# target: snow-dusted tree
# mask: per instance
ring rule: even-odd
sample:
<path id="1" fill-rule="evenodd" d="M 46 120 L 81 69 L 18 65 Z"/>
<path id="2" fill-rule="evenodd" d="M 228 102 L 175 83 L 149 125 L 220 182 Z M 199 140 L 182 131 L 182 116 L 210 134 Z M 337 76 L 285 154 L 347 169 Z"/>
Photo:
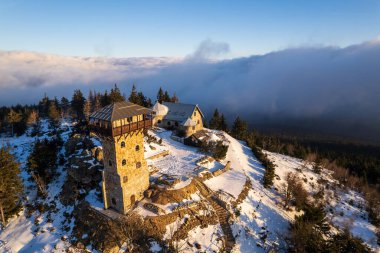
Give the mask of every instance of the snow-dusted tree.
<path id="1" fill-rule="evenodd" d="M 11 153 L 9 148 L 5 147 L 1 147 L 0 150 L 0 217 L 3 224 L 5 225 L 7 219 L 17 212 L 20 205 L 20 198 L 23 189 L 20 177 L 20 173 L 19 164 Z"/>

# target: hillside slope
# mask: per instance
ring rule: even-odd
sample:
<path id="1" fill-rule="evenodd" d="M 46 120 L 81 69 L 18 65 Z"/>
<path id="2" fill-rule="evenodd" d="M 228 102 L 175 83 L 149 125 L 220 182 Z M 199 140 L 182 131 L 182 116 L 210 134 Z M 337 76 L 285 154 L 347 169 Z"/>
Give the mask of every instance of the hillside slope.
<path id="1" fill-rule="evenodd" d="M 323 179 L 335 188 L 326 189 L 326 197 L 328 217 L 332 224 L 338 228 L 348 227 L 354 235 L 360 237 L 375 251 L 380 251 L 379 247 L 376 243 L 375 227 L 368 222 L 367 214 L 364 208 L 365 201 L 359 193 L 340 189 L 327 170 L 323 170 L 321 174 L 314 173 L 310 164 L 298 159 L 274 153 L 266 152 L 269 158 L 277 165 L 276 170 L 276 177 L 273 189 L 267 189 L 263 187 L 262 180 L 265 170 L 246 144 L 233 138 L 227 134 L 213 131 L 224 135 L 229 144 L 226 158 L 219 164 L 224 165 L 230 160 L 231 169 L 217 176 L 204 181 L 205 185 L 218 194 L 230 206 L 236 205 L 236 211 L 230 220 L 230 225 L 236 243 L 231 251 L 236 252 L 266 252 L 271 249 L 284 251 L 285 245 L 283 240 L 288 230 L 290 223 L 298 213 L 294 210 L 284 210 L 282 186 L 287 173 L 292 172 L 299 174 L 304 180 L 305 187 L 311 196 L 321 186 L 318 179 Z M 31 151 L 35 138 L 25 136 L 2 139 L 0 146 L 7 142 L 14 148 L 13 152 L 22 165 L 22 176 L 25 187 L 26 196 L 25 203 L 37 202 L 46 205 L 54 205 L 53 211 L 35 211 L 29 215 L 26 210 L 20 212 L 18 217 L 11 219 L 4 230 L 0 231 L 0 252 L 64 252 L 69 248 L 74 252 L 79 249 L 70 244 L 73 234 L 75 220 L 71 215 L 76 205 L 63 205 L 58 198 L 68 173 L 62 165 L 58 167 L 59 175 L 49 186 L 48 197 L 43 200 L 37 198 L 35 186 L 26 170 L 26 160 Z M 193 172 L 197 167 L 197 161 L 204 155 L 196 148 L 186 146 L 172 139 L 170 131 L 157 131 L 149 134 L 162 139 L 162 144 L 157 146 L 157 150 L 163 151 L 167 150 L 171 154 L 148 162 L 157 168 L 161 174 L 171 174 L 187 178 L 192 176 Z M 217 239 L 223 232 L 219 225 L 210 225 L 205 228 L 198 226 L 189 231 L 187 239 L 182 242 L 182 252 L 194 252 L 200 250 L 206 252 L 213 252 L 221 247 Z M 59 127 L 62 132 L 62 137 L 65 143 L 71 134 L 71 123 L 65 122 Z M 93 199 L 101 206 L 96 189 L 82 192 L 87 200 Z M 39 138 L 49 138 L 48 122 L 43 121 L 43 134 Z M 161 248 L 157 245 L 152 245 L 151 252 L 159 252 Z M 97 252 L 90 243 L 89 245 L 82 245 L 92 252 Z M 171 228 L 167 227 L 166 237 L 170 237 Z M 93 138 L 94 146 L 101 145 L 97 140 Z M 78 154 L 89 152 L 84 150 L 78 150 Z M 147 156 L 152 155 L 151 151 L 147 149 Z M 60 154 L 66 154 L 63 147 Z M 193 196 L 194 201 L 200 198 Z M 188 245 L 196 245 L 199 249 Z M 182 187 L 187 184 L 183 182 Z"/>

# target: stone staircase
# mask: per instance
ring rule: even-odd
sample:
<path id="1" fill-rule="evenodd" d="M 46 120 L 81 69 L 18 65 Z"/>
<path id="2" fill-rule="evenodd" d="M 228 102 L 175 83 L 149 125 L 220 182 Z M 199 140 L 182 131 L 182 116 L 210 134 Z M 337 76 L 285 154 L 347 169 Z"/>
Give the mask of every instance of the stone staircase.
<path id="1" fill-rule="evenodd" d="M 195 179 L 196 185 L 202 196 L 206 198 L 211 205 L 215 211 L 216 213 L 224 235 L 224 248 L 221 252 L 227 252 L 227 253 L 231 252 L 236 242 L 232 232 L 232 230 L 229 224 L 230 215 L 229 211 L 224 208 L 220 203 L 220 201 L 215 193 L 201 181 L 196 179 L 196 181 Z"/>

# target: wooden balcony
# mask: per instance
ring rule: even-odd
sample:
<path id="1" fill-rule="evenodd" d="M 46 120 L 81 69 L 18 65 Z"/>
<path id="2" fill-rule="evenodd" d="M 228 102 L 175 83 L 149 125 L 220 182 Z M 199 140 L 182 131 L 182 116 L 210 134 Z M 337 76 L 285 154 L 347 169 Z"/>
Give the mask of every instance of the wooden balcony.
<path id="1" fill-rule="evenodd" d="M 112 137 L 114 137 L 132 132 L 138 130 L 151 128 L 152 126 L 152 119 L 146 119 L 144 120 L 132 123 L 118 127 L 112 128 L 106 128 L 99 126 L 94 125 L 90 125 L 90 130 L 100 135 Z"/>

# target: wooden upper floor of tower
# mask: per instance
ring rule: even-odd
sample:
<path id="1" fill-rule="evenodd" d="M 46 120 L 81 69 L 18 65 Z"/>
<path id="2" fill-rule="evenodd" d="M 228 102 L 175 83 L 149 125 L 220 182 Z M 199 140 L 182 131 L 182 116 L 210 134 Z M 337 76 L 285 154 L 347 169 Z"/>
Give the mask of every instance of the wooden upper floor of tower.
<path id="1" fill-rule="evenodd" d="M 114 137 L 128 133 L 137 130 L 149 128 L 152 126 L 152 110 L 136 104 L 129 102 L 123 101 L 125 102 L 119 102 L 113 103 L 98 110 L 94 112 L 90 115 L 90 125 L 91 131 L 95 132 L 96 134 L 108 137 Z"/>

